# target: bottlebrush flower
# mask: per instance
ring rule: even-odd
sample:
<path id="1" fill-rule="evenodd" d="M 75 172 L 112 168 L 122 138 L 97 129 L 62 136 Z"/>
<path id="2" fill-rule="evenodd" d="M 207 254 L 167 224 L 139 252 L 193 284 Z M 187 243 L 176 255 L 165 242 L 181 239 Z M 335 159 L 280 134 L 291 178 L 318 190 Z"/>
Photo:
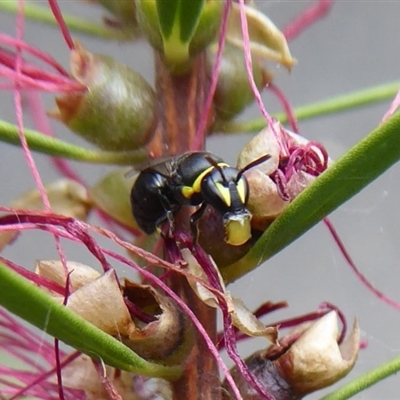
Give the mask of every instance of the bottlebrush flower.
<path id="1" fill-rule="evenodd" d="M 245 172 L 250 188 L 248 207 L 253 216 L 252 225 L 253 229 L 264 231 L 275 218 L 289 205 L 291 201 L 328 167 L 328 156 L 325 149 L 321 144 L 309 141 L 285 129 L 277 120 L 274 124 L 274 132 L 270 127 L 264 129 L 247 143 L 240 153 L 238 160 L 238 168 L 243 168 L 251 162 L 266 154 L 270 155 L 269 159 L 263 163 L 252 168 Z M 273 135 L 275 130 L 278 136 Z"/>

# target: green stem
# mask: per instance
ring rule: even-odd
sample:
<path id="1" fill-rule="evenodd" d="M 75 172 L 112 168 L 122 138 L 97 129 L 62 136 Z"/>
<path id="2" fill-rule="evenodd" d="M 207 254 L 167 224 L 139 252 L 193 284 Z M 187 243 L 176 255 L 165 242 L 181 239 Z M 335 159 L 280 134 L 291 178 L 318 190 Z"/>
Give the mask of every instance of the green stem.
<path id="1" fill-rule="evenodd" d="M 144 149 L 139 149 L 134 151 L 118 152 L 90 150 L 74 145 L 70 144 L 59 139 L 53 138 L 32 130 L 24 129 L 24 133 L 28 144 L 31 150 L 47 154 L 53 156 L 74 160 L 93 163 L 121 165 L 133 165 L 142 162 L 148 158 L 147 153 Z M 13 145 L 21 146 L 18 129 L 15 125 L 8 123 L 4 121 L 0 121 L 0 141 L 6 142 Z"/>
<path id="2" fill-rule="evenodd" d="M 348 384 L 321 398 L 320 400 L 342 400 L 347 399 L 360 392 L 379 382 L 387 377 L 396 373 L 400 370 L 400 357 L 398 357 L 376 368 L 353 380 Z"/>
<path id="3" fill-rule="evenodd" d="M 397 81 L 385 84 L 338 96 L 324 101 L 298 107 L 294 109 L 295 116 L 299 121 L 350 110 L 390 99 L 394 97 L 399 89 L 400 85 L 400 81 Z M 232 133 L 255 132 L 259 131 L 265 127 L 266 123 L 264 118 L 259 118 L 249 121 L 217 122 L 212 131 L 224 133 Z M 283 123 L 287 123 L 287 117 L 285 113 L 278 113 L 273 116 Z"/>
<path id="4" fill-rule="evenodd" d="M 68 14 L 63 11 L 63 17 L 70 31 L 82 33 L 92 36 L 99 37 L 105 39 L 122 40 L 130 38 L 133 36 L 132 32 L 128 32 L 125 30 L 110 29 L 102 24 L 96 23 L 89 20 Z M 31 3 L 25 2 L 24 7 L 24 16 L 29 19 L 53 26 L 57 26 L 57 22 L 49 8 L 41 6 Z M 0 10 L 13 14 L 18 12 L 18 0 L 6 0 L 4 1 L 0 1 Z"/>

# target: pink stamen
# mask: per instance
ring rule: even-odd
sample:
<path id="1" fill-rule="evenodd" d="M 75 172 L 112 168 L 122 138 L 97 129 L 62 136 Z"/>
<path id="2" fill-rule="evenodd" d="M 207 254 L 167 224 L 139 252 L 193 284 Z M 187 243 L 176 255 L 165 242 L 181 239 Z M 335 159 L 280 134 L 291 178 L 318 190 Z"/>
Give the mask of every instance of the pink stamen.
<path id="1" fill-rule="evenodd" d="M 56 0 L 48 0 L 48 2 L 55 18 L 60 28 L 62 34 L 66 43 L 70 50 L 73 50 L 75 47 L 70 33 L 63 17 L 60 9 Z"/>
<path id="2" fill-rule="evenodd" d="M 336 231 L 330 220 L 326 217 L 323 221 L 326 226 L 333 237 L 335 241 L 346 261 L 363 285 L 367 287 L 370 292 L 371 292 L 378 298 L 385 303 L 399 311 L 400 311 L 400 303 L 396 302 L 397 301 L 391 299 L 382 292 L 373 286 L 369 281 L 359 270 L 352 259 Z"/>
<path id="3" fill-rule="evenodd" d="M 54 341 L 54 350 L 56 365 L 56 370 L 58 387 L 58 391 L 59 399 L 61 400 L 65 400 L 64 387 L 63 389 L 62 378 L 62 367 L 60 357 L 59 340 L 55 338 Z M 65 286 L 68 288 L 68 285 Z"/>
<path id="4" fill-rule="evenodd" d="M 21 98 L 19 82 L 20 82 L 21 69 L 22 63 L 22 50 L 17 46 L 16 52 L 15 65 L 15 69 L 18 77 L 16 81 L 16 88 L 14 92 L 14 106 L 16 114 L 18 130 L 21 143 L 26 160 L 35 182 L 46 210 L 51 212 L 51 205 L 41 178 L 26 140 L 23 123 Z M 18 7 L 16 37 L 19 41 L 22 41 L 24 26 L 24 4 L 23 0 L 19 0 Z M 63 250 L 58 236 L 54 235 L 55 244 L 66 275 L 67 276 L 68 271 L 65 254 Z M 59 393 L 62 393 L 62 384 L 61 380 L 58 380 Z M 61 372 L 57 373 L 57 378 L 61 377 Z M 57 355 L 58 349 L 58 345 L 55 350 Z"/>
<path id="5" fill-rule="evenodd" d="M 195 140 L 191 147 L 191 150 L 200 150 L 206 133 L 206 128 L 212 104 L 214 96 L 218 82 L 219 72 L 223 51 L 225 45 L 227 22 L 230 8 L 231 4 L 231 0 L 225 0 L 221 23 L 220 31 L 219 32 L 218 47 L 214 65 L 213 64 L 212 77 L 206 101 L 201 116 L 196 134 Z"/>
<path id="6" fill-rule="evenodd" d="M 315 4 L 291 21 L 285 29 L 283 29 L 283 33 L 288 41 L 292 40 L 302 33 L 302 32 L 320 19 L 321 19 L 329 12 L 333 5 L 333 0 L 318 0 L 316 4 Z"/>
<path id="7" fill-rule="evenodd" d="M 62 216 L 51 215 L 38 212 L 29 214 L 18 213 L 0 218 L 0 224 L 12 224 L 15 222 L 19 223 L 22 232 L 25 228 L 47 230 L 65 238 L 83 243 L 94 256 L 104 265 L 110 266 L 103 256 L 106 254 L 118 261 L 132 268 L 146 279 L 162 289 L 168 295 L 175 300 L 192 321 L 195 326 L 203 337 L 210 352 L 215 358 L 237 398 L 242 399 L 239 391 L 227 367 L 222 360 L 216 347 L 200 322 L 195 315 L 185 303 L 165 284 L 161 280 L 151 273 L 143 269 L 131 261 L 120 255 L 97 245 L 93 238 L 88 234 L 88 229 L 93 229 L 102 234 L 113 239 L 116 243 L 123 244 L 125 248 L 143 255 L 147 255 L 145 259 L 153 261 L 160 266 L 168 266 L 179 271 L 179 269 L 154 255 L 121 240 L 112 233 L 101 228 L 97 228 L 71 218 Z M 50 225 L 61 225 L 67 232 L 48 226 Z M 0 207 L 0 211 L 9 211 L 10 209 L 6 207 Z"/>
<path id="8" fill-rule="evenodd" d="M 110 400 L 123 400 L 122 396 L 120 396 L 114 385 L 106 375 L 104 369 L 104 364 L 98 361 L 92 360 L 94 366 L 97 372 L 103 386 L 108 395 Z"/>
<path id="9" fill-rule="evenodd" d="M 28 392 L 32 387 L 42 383 L 51 376 L 55 374 L 57 370 L 58 367 L 54 367 L 48 371 L 42 374 L 41 374 L 27 385 L 21 389 L 11 397 L 8 399 L 11 400 L 18 399 L 19 397 Z M 61 369 L 62 368 L 69 364 L 78 357 L 82 354 L 78 352 L 74 352 L 63 361 L 60 365 Z"/>
<path id="10" fill-rule="evenodd" d="M 34 125 L 39 131 L 51 137 L 55 137 L 54 133 L 50 125 L 49 120 L 46 114 L 42 103 L 41 98 L 38 93 L 34 92 L 30 92 L 27 94 L 28 102 L 32 117 L 33 117 Z M 58 170 L 62 175 L 79 183 L 86 186 L 82 178 L 75 172 L 67 161 L 61 158 L 56 157 L 52 157 L 52 162 Z"/>
<path id="11" fill-rule="evenodd" d="M 32 78 L 41 81 L 49 81 L 53 83 L 64 84 L 76 84 L 71 78 L 66 76 L 45 71 L 24 59 L 21 68 L 21 72 L 24 76 Z M 0 63 L 7 67 L 11 70 L 14 70 L 15 66 L 15 54 L 8 51 L 4 49 L 0 48 Z"/>
<path id="12" fill-rule="evenodd" d="M 295 133 L 299 134 L 300 131 L 297 119 L 293 108 L 284 94 L 279 88 L 272 83 L 267 84 L 267 89 L 274 93 L 277 98 L 280 102 L 286 114 L 289 123 L 291 128 Z"/>
<path id="13" fill-rule="evenodd" d="M 233 327 L 231 316 L 229 312 L 226 300 L 222 295 L 217 297 L 219 307 L 223 315 L 224 327 L 224 338 L 227 352 L 229 356 L 235 364 L 247 382 L 261 395 L 263 399 L 270 400 L 274 400 L 274 398 L 267 392 L 265 390 L 251 373 L 248 367 L 238 353 L 236 344 L 235 331 Z M 222 293 L 223 291 L 219 278 L 214 266 L 210 260 L 210 258 L 200 246 L 196 244 L 192 253 L 195 258 L 204 271 L 211 286 L 215 289 Z M 179 242 L 183 242 L 191 248 L 193 247 L 192 239 L 185 235 L 179 232 Z"/>
<path id="14" fill-rule="evenodd" d="M 42 90 L 48 92 L 59 92 L 68 93 L 86 90 L 86 88 L 84 88 L 79 84 L 71 80 L 69 83 L 59 83 L 45 80 L 43 81 L 37 78 L 32 78 L 5 66 L 0 66 L 0 75 L 11 81 L 15 83 L 12 87 L 12 89 L 15 89 L 15 84 L 18 84 L 19 90 L 23 89 L 30 90 Z"/>
<path id="15" fill-rule="evenodd" d="M 11 269 L 28 280 L 36 284 L 41 287 L 45 288 L 55 293 L 60 295 L 64 295 L 64 288 L 50 280 L 24 268 L 1 256 L 0 257 L 0 262 L 6 265 Z"/>
<path id="16" fill-rule="evenodd" d="M 381 121 L 381 123 L 383 123 L 394 114 L 399 107 L 400 105 L 400 89 L 399 89 L 387 112 L 386 112 Z"/>
<path id="17" fill-rule="evenodd" d="M 249 37 L 247 21 L 245 11 L 245 7 L 244 0 L 239 0 L 240 10 L 240 14 L 244 47 L 244 52 L 246 67 L 247 74 L 249 81 L 251 87 L 256 101 L 261 113 L 265 119 L 276 139 L 283 154 L 286 155 L 286 147 L 280 136 L 276 130 L 274 126 L 274 121 L 265 108 L 262 100 L 261 95 L 256 85 L 253 75 L 252 62 L 252 58 L 250 48 L 250 41 Z"/>
<path id="18" fill-rule="evenodd" d="M 47 54 L 28 44 L 19 38 L 11 37 L 5 34 L 0 33 L 0 42 L 7 45 L 14 47 L 14 48 L 26 51 L 44 62 L 53 68 L 57 71 L 63 76 L 68 77 L 70 76 L 68 72 L 53 58 Z"/>

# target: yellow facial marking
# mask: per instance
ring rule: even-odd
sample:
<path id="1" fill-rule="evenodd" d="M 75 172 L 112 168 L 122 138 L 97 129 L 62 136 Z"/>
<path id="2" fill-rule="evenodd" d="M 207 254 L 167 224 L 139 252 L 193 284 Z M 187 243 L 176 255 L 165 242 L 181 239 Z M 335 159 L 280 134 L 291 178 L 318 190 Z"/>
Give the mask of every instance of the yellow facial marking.
<path id="1" fill-rule="evenodd" d="M 237 183 L 237 185 L 236 185 L 239 196 L 243 204 L 245 204 L 246 199 L 245 186 L 244 180 L 242 177 Z"/>
<path id="2" fill-rule="evenodd" d="M 251 226 L 250 222 L 252 217 L 246 215 L 242 217 L 231 219 L 225 224 L 225 241 L 229 244 L 236 246 L 239 246 L 247 242 L 251 237 Z"/>
<path id="3" fill-rule="evenodd" d="M 220 183 L 215 183 L 216 187 L 221 198 L 228 208 L 231 204 L 231 198 L 229 188 L 224 186 Z"/>

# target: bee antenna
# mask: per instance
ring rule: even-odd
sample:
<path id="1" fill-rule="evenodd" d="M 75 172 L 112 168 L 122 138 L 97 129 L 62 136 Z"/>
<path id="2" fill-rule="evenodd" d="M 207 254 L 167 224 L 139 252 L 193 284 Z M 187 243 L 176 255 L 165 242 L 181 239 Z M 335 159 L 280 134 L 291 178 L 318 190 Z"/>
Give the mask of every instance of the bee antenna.
<path id="1" fill-rule="evenodd" d="M 267 154 L 263 156 L 262 156 L 255 160 L 251 162 L 244 167 L 240 170 L 237 176 L 237 180 L 238 182 L 245 172 L 266 161 L 271 158 L 271 155 Z"/>
<path id="2" fill-rule="evenodd" d="M 228 180 L 225 175 L 222 168 L 221 167 L 216 161 L 211 158 L 206 156 L 207 161 L 215 168 L 218 170 L 223 179 L 225 185 L 226 184 L 228 183 Z"/>

